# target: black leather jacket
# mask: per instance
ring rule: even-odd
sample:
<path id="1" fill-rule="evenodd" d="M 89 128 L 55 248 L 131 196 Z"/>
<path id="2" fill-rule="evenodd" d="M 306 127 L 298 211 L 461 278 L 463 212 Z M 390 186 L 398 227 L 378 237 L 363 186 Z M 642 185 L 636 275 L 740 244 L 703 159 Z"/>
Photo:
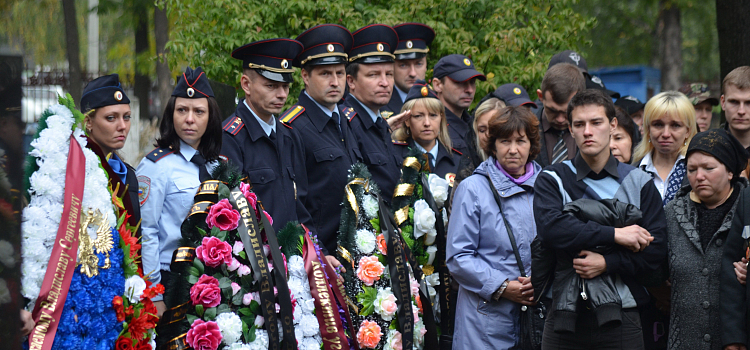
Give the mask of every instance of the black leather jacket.
<path id="1" fill-rule="evenodd" d="M 605 273 L 592 279 L 582 279 L 573 269 L 573 260 L 579 253 L 551 249 L 545 246 L 537 235 L 531 245 L 532 255 L 532 269 L 531 280 L 534 287 L 534 296 L 536 301 L 545 294 L 552 285 L 552 312 L 556 312 L 554 328 L 554 332 L 574 332 L 579 305 L 592 310 L 600 326 L 614 322 L 618 325 L 621 321 L 621 313 L 622 303 L 614 282 L 614 276 Z M 642 218 L 642 212 L 633 205 L 613 199 L 596 200 L 588 199 L 580 199 L 569 203 L 563 207 L 563 212 L 572 215 L 585 222 L 593 221 L 603 225 L 619 228 L 634 224 Z M 597 246 L 588 248 L 588 250 L 604 255 L 620 247 L 614 246 Z"/>

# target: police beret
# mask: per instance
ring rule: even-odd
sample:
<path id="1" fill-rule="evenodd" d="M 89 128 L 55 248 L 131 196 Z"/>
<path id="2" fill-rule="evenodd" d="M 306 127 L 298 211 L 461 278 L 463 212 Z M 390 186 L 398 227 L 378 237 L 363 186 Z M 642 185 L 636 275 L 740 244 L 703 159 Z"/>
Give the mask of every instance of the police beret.
<path id="1" fill-rule="evenodd" d="M 188 66 L 182 75 L 177 77 L 176 84 L 172 96 L 187 98 L 198 98 L 215 97 L 207 77 L 200 66 L 194 70 Z"/>
<path id="2" fill-rule="evenodd" d="M 129 104 L 130 100 L 126 95 L 120 83 L 118 74 L 112 74 L 96 78 L 87 84 L 83 91 L 80 103 L 81 110 L 84 111 L 101 107 L 118 104 Z"/>
<path id="3" fill-rule="evenodd" d="M 447 76 L 451 79 L 457 82 L 463 82 L 473 78 L 476 78 L 484 81 L 486 78 L 483 74 L 476 70 L 472 61 L 466 56 L 458 54 L 451 54 L 440 59 L 433 68 L 434 76 L 439 79 Z"/>
<path id="4" fill-rule="evenodd" d="M 424 57 L 429 51 L 429 46 L 435 38 L 435 33 L 433 29 L 425 24 L 417 23 L 404 23 L 392 27 L 398 33 L 398 44 L 395 52 L 396 60 L 413 59 Z"/>
<path id="5" fill-rule="evenodd" d="M 303 49 L 303 45 L 299 42 L 295 40 L 283 38 L 276 38 L 258 41 L 250 43 L 234 50 L 231 55 L 234 58 L 243 60 L 243 68 L 251 68 L 256 70 L 259 74 L 272 81 L 292 83 L 293 79 L 292 73 L 294 72 L 292 62 Z"/>
<path id="6" fill-rule="evenodd" d="M 392 27 L 382 24 L 372 24 L 359 29 L 353 33 L 353 47 L 349 54 L 349 62 L 354 64 L 354 62 L 367 64 L 370 63 L 382 63 L 393 62 L 395 58 L 393 53 L 398 43 L 398 36 L 396 32 Z"/>
<path id="7" fill-rule="evenodd" d="M 301 34 L 295 39 L 303 45 L 303 51 L 296 58 L 292 65 L 296 67 L 301 67 L 305 65 L 317 65 L 344 64 L 348 62 L 348 53 L 351 49 L 353 41 L 352 34 L 345 28 L 339 25 L 333 24 L 322 24 L 311 28 Z"/>
<path id="8" fill-rule="evenodd" d="M 438 99 L 438 97 L 434 90 L 427 84 L 425 80 L 416 80 L 408 92 L 404 102 L 405 103 L 413 99 L 430 98 Z"/>

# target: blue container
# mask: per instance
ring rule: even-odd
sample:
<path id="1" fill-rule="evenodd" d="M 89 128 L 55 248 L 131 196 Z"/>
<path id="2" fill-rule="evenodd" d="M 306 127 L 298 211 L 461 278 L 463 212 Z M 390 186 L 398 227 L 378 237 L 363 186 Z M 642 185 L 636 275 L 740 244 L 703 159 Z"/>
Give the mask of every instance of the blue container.
<path id="1" fill-rule="evenodd" d="M 608 89 L 618 92 L 623 96 L 630 95 L 636 97 L 644 103 L 653 96 L 661 91 L 661 73 L 659 69 L 641 65 L 629 66 L 606 67 L 588 71 L 593 75 L 598 76 L 604 83 Z"/>

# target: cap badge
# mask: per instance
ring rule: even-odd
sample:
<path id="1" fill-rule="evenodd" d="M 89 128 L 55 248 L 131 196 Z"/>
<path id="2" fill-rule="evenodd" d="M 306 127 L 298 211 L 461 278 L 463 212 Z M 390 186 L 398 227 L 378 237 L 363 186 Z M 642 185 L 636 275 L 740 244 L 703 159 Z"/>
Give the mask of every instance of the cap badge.
<path id="1" fill-rule="evenodd" d="M 334 52 L 334 46 L 332 44 L 328 44 L 327 47 L 327 51 L 330 52 Z"/>
<path id="2" fill-rule="evenodd" d="M 520 95 L 521 93 L 521 92 L 520 88 L 516 87 L 513 90 L 513 91 L 516 95 Z"/>
<path id="3" fill-rule="evenodd" d="M 193 88 L 189 88 L 186 90 L 188 97 L 192 98 L 193 97 L 195 92 Z"/>
<path id="4" fill-rule="evenodd" d="M 576 65 L 579 65 L 579 62 L 581 58 L 580 55 L 575 52 L 571 52 L 569 55 L 569 58 L 573 61 L 574 61 Z"/>
<path id="5" fill-rule="evenodd" d="M 463 61 L 463 62 L 466 66 L 470 66 L 471 65 L 471 61 L 467 58 L 466 57 Z"/>
<path id="6" fill-rule="evenodd" d="M 406 43 L 406 47 L 410 49 L 413 48 L 413 42 L 410 40 L 409 39 Z"/>
<path id="7" fill-rule="evenodd" d="M 285 69 L 288 68 L 289 64 L 287 60 L 285 59 L 284 58 L 281 62 L 281 67 Z"/>
<path id="8" fill-rule="evenodd" d="M 428 89 L 425 85 L 424 87 L 422 87 L 420 91 L 422 96 L 424 97 L 428 96 Z"/>
<path id="9" fill-rule="evenodd" d="M 120 101 L 122 101 L 123 97 L 123 95 L 121 91 L 116 91 L 114 94 L 114 96 L 115 100 Z"/>
<path id="10" fill-rule="evenodd" d="M 382 43 L 378 43 L 380 44 L 377 44 L 377 51 L 381 51 L 380 52 L 384 51 L 384 47 Z"/>
<path id="11" fill-rule="evenodd" d="M 623 99 L 632 101 L 637 103 L 641 103 L 640 102 L 636 97 L 632 96 L 625 96 Z"/>
<path id="12" fill-rule="evenodd" d="M 592 76 L 591 79 L 592 82 L 598 85 L 603 88 L 604 88 L 604 85 L 600 78 L 597 76 Z"/>

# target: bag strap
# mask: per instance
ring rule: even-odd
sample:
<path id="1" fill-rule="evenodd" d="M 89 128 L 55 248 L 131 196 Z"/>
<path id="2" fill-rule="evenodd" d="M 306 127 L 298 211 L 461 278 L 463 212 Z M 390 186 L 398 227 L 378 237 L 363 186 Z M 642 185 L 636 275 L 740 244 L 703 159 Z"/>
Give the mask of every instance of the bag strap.
<path id="1" fill-rule="evenodd" d="M 521 277 L 526 277 L 525 269 L 520 256 L 516 241 L 511 228 L 505 216 L 503 211 L 503 207 L 499 196 L 497 191 L 494 185 L 488 175 L 485 175 L 489 184 L 492 193 L 494 197 L 497 204 L 508 234 L 518 266 L 520 271 Z"/>

